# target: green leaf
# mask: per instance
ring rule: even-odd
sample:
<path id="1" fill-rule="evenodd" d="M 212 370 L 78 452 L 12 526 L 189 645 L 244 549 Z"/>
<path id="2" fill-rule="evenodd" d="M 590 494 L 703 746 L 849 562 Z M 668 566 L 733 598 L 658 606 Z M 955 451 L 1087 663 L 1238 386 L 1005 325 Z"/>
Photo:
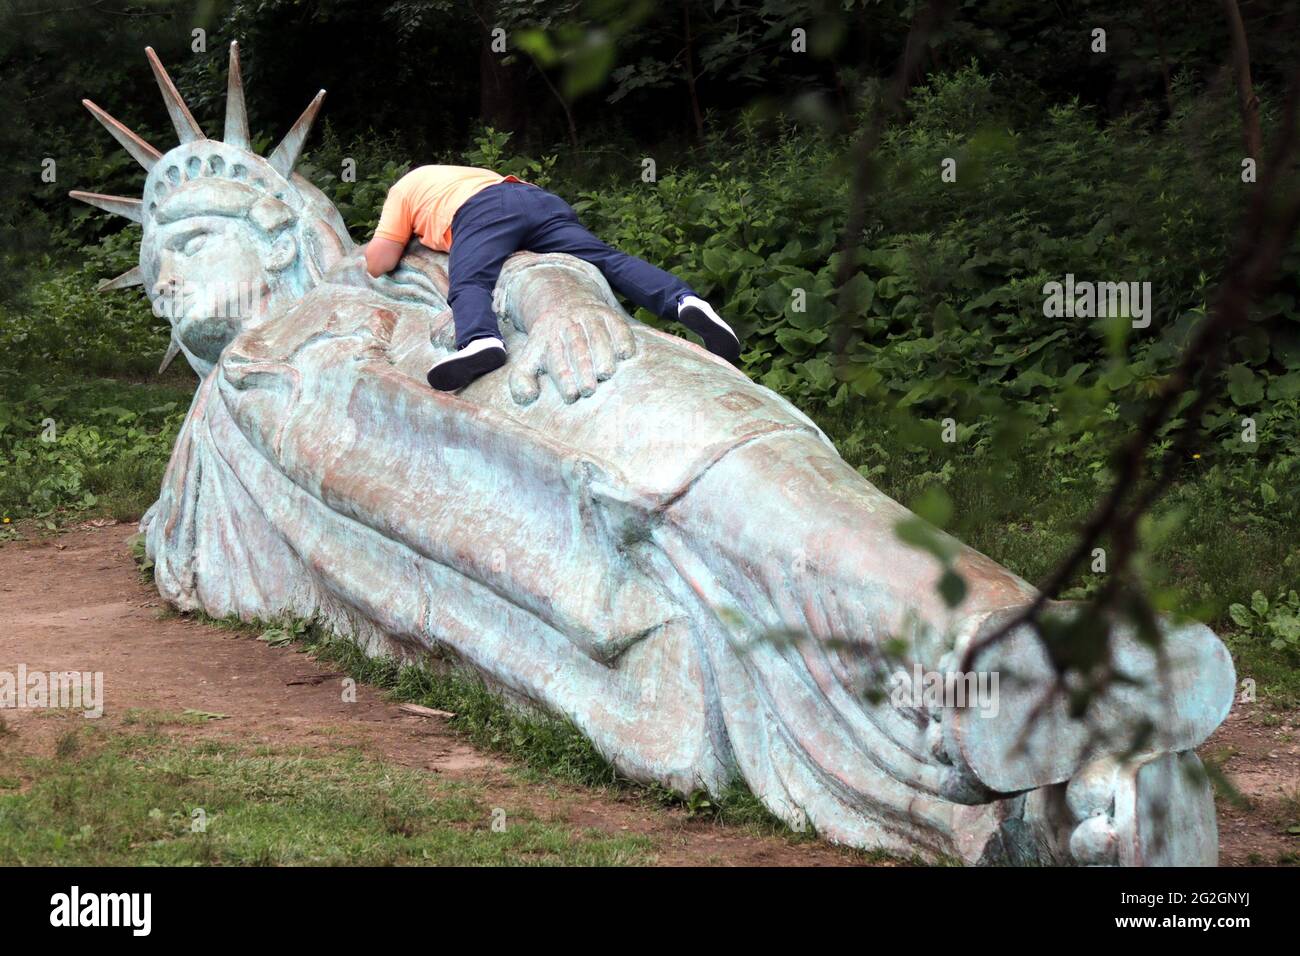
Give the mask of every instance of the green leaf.
<path id="1" fill-rule="evenodd" d="M 945 489 L 938 484 L 927 487 L 920 497 L 915 501 L 911 510 L 917 515 L 937 527 L 941 528 L 947 525 L 951 517 L 953 509 L 951 498 Z"/>
<path id="2" fill-rule="evenodd" d="M 924 520 L 918 517 L 912 517 L 901 520 L 895 524 L 895 534 L 903 542 L 931 554 L 945 564 L 952 560 L 956 555 L 957 548 L 953 541 L 945 536 Z"/>
<path id="3" fill-rule="evenodd" d="M 1239 626 L 1245 628 L 1251 628 L 1254 622 L 1248 609 L 1243 604 L 1235 603 L 1228 608 L 1228 613 L 1231 620 Z"/>
<path id="4" fill-rule="evenodd" d="M 1258 616 L 1263 617 L 1267 615 L 1269 608 L 1269 601 L 1261 590 L 1256 590 L 1251 597 L 1251 607 Z"/>
<path id="5" fill-rule="evenodd" d="M 515 45 L 529 54 L 543 66 L 553 65 L 557 58 L 557 54 L 548 36 L 544 31 L 536 29 L 523 29 L 515 31 L 514 37 Z"/>
<path id="6" fill-rule="evenodd" d="M 729 259 L 726 248 L 715 245 L 705 247 L 701 255 L 703 263 L 708 270 L 716 275 L 723 276 L 730 274 Z"/>
<path id="7" fill-rule="evenodd" d="M 936 588 L 949 608 L 956 608 L 964 599 L 967 592 L 967 585 L 963 578 L 951 568 L 946 568 Z"/>
<path id="8" fill-rule="evenodd" d="M 184 716 L 192 717 L 197 720 L 206 721 L 229 719 L 229 715 L 190 708 L 186 708 L 183 712 Z"/>
<path id="9" fill-rule="evenodd" d="M 852 314 L 862 314 L 868 312 L 873 304 L 877 288 L 875 283 L 864 273 L 858 272 L 839 289 L 838 301 L 841 308 Z"/>
<path id="10" fill-rule="evenodd" d="M 960 325 L 960 321 L 954 309 L 946 302 L 940 302 L 934 311 L 934 327 L 937 332 L 956 330 Z"/>
<path id="11" fill-rule="evenodd" d="M 1272 379 L 1268 388 L 1269 399 L 1277 401 L 1300 397 L 1300 371 L 1293 371 Z"/>
<path id="12" fill-rule="evenodd" d="M 1227 374 L 1229 394 L 1235 404 L 1239 406 L 1257 405 L 1264 397 L 1264 380 L 1244 364 L 1238 364 L 1229 368 Z"/>
<path id="13" fill-rule="evenodd" d="M 1100 377 L 1100 381 L 1111 391 L 1118 391 L 1130 385 L 1134 379 L 1131 367 L 1127 364 L 1119 364 L 1111 367 Z"/>

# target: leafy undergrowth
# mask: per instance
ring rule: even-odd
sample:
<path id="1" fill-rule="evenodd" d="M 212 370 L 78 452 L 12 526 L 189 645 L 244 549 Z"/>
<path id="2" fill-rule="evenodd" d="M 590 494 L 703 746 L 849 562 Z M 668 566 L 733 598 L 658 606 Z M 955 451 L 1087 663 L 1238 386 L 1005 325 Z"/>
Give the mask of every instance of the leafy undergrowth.
<path id="1" fill-rule="evenodd" d="M 5 865 L 493 865 L 636 865 L 652 861 L 651 843 L 646 837 L 574 830 L 539 821 L 526 810 L 487 806 L 480 787 L 462 782 L 429 780 L 428 775 L 373 759 L 350 747 L 328 755 L 290 748 L 245 748 L 217 741 L 183 742 L 157 732 L 120 734 L 89 726 L 64 733 L 53 756 L 6 760 L 7 775 L 0 782 L 0 864 Z M 503 811 L 509 826 L 493 829 L 494 811 Z M 146 723 L 156 727 L 170 722 L 153 715 Z M 30 781 L 24 788 L 15 773 Z"/>
<path id="2" fill-rule="evenodd" d="M 6 519 L 29 518 L 53 528 L 72 519 L 101 516 L 127 521 L 139 517 L 157 496 L 161 477 L 194 392 L 193 373 L 158 381 L 84 377 L 65 369 L 49 368 L 34 374 L 0 371 L 0 516 Z"/>

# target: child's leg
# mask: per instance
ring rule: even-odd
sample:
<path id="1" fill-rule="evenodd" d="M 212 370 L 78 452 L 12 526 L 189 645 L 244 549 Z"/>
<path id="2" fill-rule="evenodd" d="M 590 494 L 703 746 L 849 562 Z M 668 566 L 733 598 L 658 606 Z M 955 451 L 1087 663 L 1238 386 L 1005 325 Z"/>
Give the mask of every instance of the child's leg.
<path id="1" fill-rule="evenodd" d="M 487 337 L 500 338 L 498 322 L 492 306 L 493 291 L 506 258 L 520 249 L 526 223 L 517 216 L 507 214 L 501 187 L 489 187 L 466 202 L 453 221 L 451 249 L 449 255 L 449 304 L 453 314 L 457 348 L 462 349 L 475 339 Z"/>
<path id="2" fill-rule="evenodd" d="M 524 240 L 529 251 L 567 253 L 596 265 L 613 288 L 637 305 L 652 311 L 662 319 L 680 322 L 701 336 L 709 350 L 736 364 L 739 357 L 739 341 L 733 330 L 685 283 L 670 273 L 607 245 L 582 226 L 572 208 L 560 198 L 537 189 L 529 199 L 545 212 Z"/>
<path id="3" fill-rule="evenodd" d="M 613 248 L 600 240 L 582 226 L 572 208 L 560 198 L 538 189 L 533 201 L 544 205 L 547 214 L 539 225 L 526 237 L 527 249 L 540 253 L 561 252 L 589 261 L 599 268 L 614 289 L 636 304 L 667 320 L 676 320 L 678 299 L 694 293 L 689 286 L 673 275 L 648 263 Z"/>
<path id="4" fill-rule="evenodd" d="M 453 391 L 463 387 L 482 375 L 505 364 L 506 356 L 492 302 L 493 291 L 505 259 L 519 249 L 527 223 L 507 207 L 501 186 L 492 186 L 470 198 L 457 213 L 452 225 L 452 243 L 449 258 L 449 300 L 456 332 L 456 352 L 434 364 L 427 376 L 430 386 L 438 390 Z"/>

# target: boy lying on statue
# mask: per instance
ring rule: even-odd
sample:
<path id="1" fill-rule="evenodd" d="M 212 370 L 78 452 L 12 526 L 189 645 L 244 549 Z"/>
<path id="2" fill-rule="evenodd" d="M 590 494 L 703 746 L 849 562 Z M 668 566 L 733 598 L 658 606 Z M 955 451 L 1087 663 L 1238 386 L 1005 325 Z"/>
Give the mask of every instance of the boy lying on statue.
<path id="1" fill-rule="evenodd" d="M 456 352 L 434 364 L 426 376 L 432 388 L 453 392 L 507 362 L 491 296 L 506 259 L 515 252 L 566 253 L 594 264 L 617 292 L 666 320 L 674 319 L 701 337 L 708 350 L 736 365 L 741 347 L 735 332 L 701 297 L 673 275 L 608 246 L 583 227 L 568 202 L 534 185 L 484 169 L 428 164 L 408 172 L 389 190 L 374 237 L 365 247 L 366 270 L 375 277 L 391 272 L 398 264 L 413 234 L 429 249 L 450 253 L 450 303 L 456 331 Z"/>

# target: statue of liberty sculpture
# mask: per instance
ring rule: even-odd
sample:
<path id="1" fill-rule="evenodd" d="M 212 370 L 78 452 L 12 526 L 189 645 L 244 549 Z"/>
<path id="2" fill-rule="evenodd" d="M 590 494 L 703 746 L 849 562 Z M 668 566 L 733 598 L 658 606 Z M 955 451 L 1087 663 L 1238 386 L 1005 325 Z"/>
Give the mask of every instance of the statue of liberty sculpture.
<path id="1" fill-rule="evenodd" d="M 992 706 L 935 695 L 864 694 L 881 670 L 885 646 L 906 645 L 899 674 L 949 674 L 968 648 L 1035 597 L 1030 585 L 980 553 L 950 540 L 967 595 L 953 608 L 936 591 L 942 564 L 894 534 L 909 513 L 856 472 L 808 416 L 705 349 L 632 320 L 593 266 L 564 255 L 519 252 L 507 261 L 494 295 L 510 361 L 457 393 L 430 390 L 425 371 L 452 348 L 445 255 L 412 245 L 393 274 L 371 279 L 335 207 L 294 170 L 323 91 L 265 159 L 252 151 L 236 47 L 232 44 L 224 137 L 207 139 L 151 49 L 147 52 L 180 143 L 163 154 L 90 102 L 87 108 L 148 172 L 140 200 L 75 192 L 73 196 L 142 224 L 139 265 L 105 287 L 141 286 L 172 327 L 170 355 L 183 354 L 200 379 L 156 501 L 141 521 L 160 594 L 177 608 L 239 618 L 314 617 L 373 653 L 420 659 L 432 652 L 476 672 L 510 698 L 571 720 L 625 776 L 687 793 L 742 781 L 780 818 L 836 842 L 932 859 L 1134 865 L 1217 861 L 1214 802 L 1193 751 L 1228 714 L 1236 678 L 1228 653 L 1204 625 L 1164 623 L 1160 654 L 1116 624 L 1109 663 L 1130 677 L 1093 702 L 1088 722 L 1071 719 L 1064 701 L 1037 707 L 1057 675 L 1035 632 L 1022 627 L 975 658 L 978 672 L 1000 676 Z M 1125 729 L 1146 722 L 1154 728 L 1134 755 Z"/>

